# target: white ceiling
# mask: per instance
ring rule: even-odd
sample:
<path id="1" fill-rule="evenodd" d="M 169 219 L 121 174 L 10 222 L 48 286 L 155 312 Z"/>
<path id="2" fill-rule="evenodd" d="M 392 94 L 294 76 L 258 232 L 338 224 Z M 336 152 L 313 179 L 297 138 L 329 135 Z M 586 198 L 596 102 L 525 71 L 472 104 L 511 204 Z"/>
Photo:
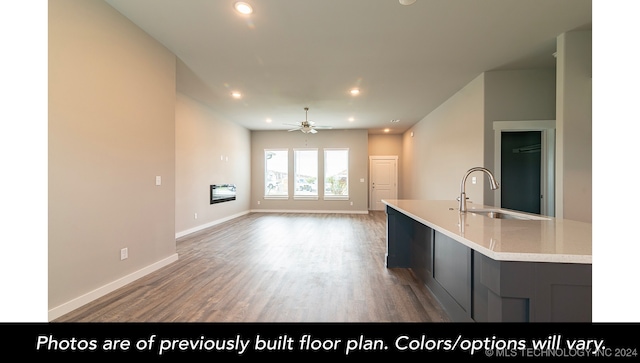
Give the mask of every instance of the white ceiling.
<path id="1" fill-rule="evenodd" d="M 397 0 L 244 0 L 253 6 L 255 12 L 247 17 L 234 12 L 234 0 L 105 0 L 178 56 L 177 84 L 178 90 L 210 106 L 219 117 L 240 124 L 251 130 L 286 130 L 292 128 L 285 123 L 299 123 L 305 119 L 305 107 L 309 107 L 308 119 L 319 125 L 331 126 L 335 129 L 368 129 L 370 133 L 382 133 L 383 128 L 390 128 L 392 133 L 401 133 L 423 118 L 482 72 L 503 69 L 554 67 L 555 38 L 561 33 L 576 29 L 591 29 L 592 4 L 590 0 L 420 0 L 406 7 Z M 348 91 L 353 87 L 359 87 L 362 93 L 354 98 Z M 242 99 L 231 98 L 231 90 L 242 91 Z"/>

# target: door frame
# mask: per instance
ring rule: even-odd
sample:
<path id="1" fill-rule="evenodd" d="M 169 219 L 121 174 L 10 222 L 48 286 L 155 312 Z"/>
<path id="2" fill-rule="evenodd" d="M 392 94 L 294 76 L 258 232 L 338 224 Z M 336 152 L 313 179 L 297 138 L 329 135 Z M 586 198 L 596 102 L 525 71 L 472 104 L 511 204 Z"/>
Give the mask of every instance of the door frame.
<path id="1" fill-rule="evenodd" d="M 494 137 L 494 172 L 497 179 L 501 181 L 501 132 L 536 131 L 541 131 L 541 177 L 540 184 L 541 202 L 540 209 L 542 215 L 555 216 L 555 149 L 556 139 L 555 120 L 525 120 L 521 121 L 493 121 Z M 501 193 L 494 193 L 494 205 L 501 208 Z"/>
<path id="2" fill-rule="evenodd" d="M 375 210 L 375 202 L 373 199 L 373 186 L 372 167 L 374 160 L 395 160 L 394 183 L 394 188 L 396 200 L 398 196 L 398 155 L 377 155 L 375 156 L 369 156 L 369 182 L 370 184 L 368 189 L 369 193 L 369 210 Z"/>

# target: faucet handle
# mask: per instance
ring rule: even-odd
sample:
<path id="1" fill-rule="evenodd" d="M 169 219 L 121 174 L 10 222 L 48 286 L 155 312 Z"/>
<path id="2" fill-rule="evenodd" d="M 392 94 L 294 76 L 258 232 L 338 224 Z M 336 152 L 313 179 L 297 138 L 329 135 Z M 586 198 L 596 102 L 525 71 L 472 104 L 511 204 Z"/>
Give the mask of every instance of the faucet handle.
<path id="1" fill-rule="evenodd" d="M 460 197 L 457 197 L 456 200 L 459 201 L 460 201 Z M 467 200 L 470 198 L 468 197 L 464 198 Z"/>

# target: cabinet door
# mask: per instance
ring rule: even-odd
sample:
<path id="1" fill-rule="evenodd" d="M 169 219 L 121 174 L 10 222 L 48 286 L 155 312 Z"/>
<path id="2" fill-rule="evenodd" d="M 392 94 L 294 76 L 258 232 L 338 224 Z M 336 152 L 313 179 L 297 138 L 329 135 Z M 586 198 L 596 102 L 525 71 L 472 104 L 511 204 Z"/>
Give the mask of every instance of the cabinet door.
<path id="1" fill-rule="evenodd" d="M 434 243 L 434 255 L 433 268 L 434 278 L 458 305 L 465 313 L 465 315 L 470 317 L 471 301 L 471 250 L 466 246 L 436 231 Z"/>
<path id="2" fill-rule="evenodd" d="M 433 229 L 430 228 L 418 222 L 415 222 L 414 238 L 411 244 L 411 269 L 419 280 L 425 284 L 427 284 L 432 277 L 433 270 L 432 261 L 432 251 Z"/>
<path id="3" fill-rule="evenodd" d="M 406 268 L 410 267 L 410 244 L 413 238 L 413 230 L 414 220 L 395 210 L 387 206 L 387 250 L 385 263 L 387 268 Z"/>

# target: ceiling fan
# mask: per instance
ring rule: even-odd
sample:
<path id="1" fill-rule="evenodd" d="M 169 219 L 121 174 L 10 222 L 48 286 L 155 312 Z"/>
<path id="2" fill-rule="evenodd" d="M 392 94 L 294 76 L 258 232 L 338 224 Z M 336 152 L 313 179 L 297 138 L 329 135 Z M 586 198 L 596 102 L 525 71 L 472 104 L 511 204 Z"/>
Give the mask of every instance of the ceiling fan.
<path id="1" fill-rule="evenodd" d="M 310 133 L 314 134 L 317 133 L 317 129 L 331 129 L 331 127 L 329 126 L 316 126 L 313 121 L 309 121 L 308 118 L 308 113 L 309 107 L 304 107 L 306 116 L 304 121 L 300 122 L 300 124 L 286 124 L 284 125 L 295 126 L 297 127 L 295 128 L 287 130 L 290 132 L 293 131 L 297 131 L 299 130 L 304 133 Z"/>

